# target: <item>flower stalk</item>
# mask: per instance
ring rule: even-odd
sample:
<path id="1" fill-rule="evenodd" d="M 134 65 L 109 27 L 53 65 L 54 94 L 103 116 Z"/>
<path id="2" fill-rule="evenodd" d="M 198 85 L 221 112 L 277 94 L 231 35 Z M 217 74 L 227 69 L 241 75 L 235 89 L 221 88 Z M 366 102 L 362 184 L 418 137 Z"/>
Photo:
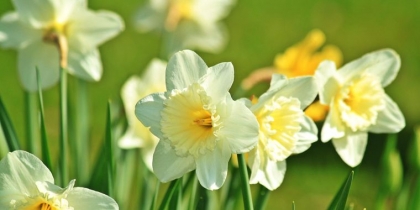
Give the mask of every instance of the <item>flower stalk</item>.
<path id="1" fill-rule="evenodd" d="M 252 197 L 249 183 L 249 179 L 247 169 L 246 163 L 243 154 L 238 154 L 238 161 L 241 179 L 242 191 L 243 196 L 244 208 L 246 210 L 253 210 L 253 208 Z"/>

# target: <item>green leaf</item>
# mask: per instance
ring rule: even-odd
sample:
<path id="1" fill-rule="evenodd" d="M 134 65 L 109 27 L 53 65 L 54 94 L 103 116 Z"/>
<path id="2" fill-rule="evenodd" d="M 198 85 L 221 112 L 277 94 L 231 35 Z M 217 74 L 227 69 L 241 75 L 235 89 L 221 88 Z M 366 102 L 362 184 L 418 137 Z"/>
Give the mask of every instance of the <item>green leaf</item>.
<path id="1" fill-rule="evenodd" d="M 2 128 L 4 134 L 9 150 L 10 151 L 20 150 L 20 146 L 16 133 L 6 109 L 2 100 L 0 96 L 0 124 Z"/>
<path id="2" fill-rule="evenodd" d="M 114 191 L 113 186 L 114 188 L 114 172 L 115 174 L 114 165 L 113 145 L 112 136 L 112 131 L 111 106 L 111 102 L 108 102 L 107 111 L 106 130 L 105 139 L 106 155 L 107 165 L 108 195 L 112 196 L 113 198 Z"/>
<path id="3" fill-rule="evenodd" d="M 340 189 L 335 196 L 328 209 L 331 210 L 344 210 L 351 185 L 354 175 L 354 171 L 351 171 L 349 175 L 345 181 L 342 185 Z"/>
<path id="4" fill-rule="evenodd" d="M 180 178 L 175 181 L 172 181 L 164 196 L 164 197 L 160 205 L 159 210 L 163 210 L 166 209 L 166 208 L 170 202 L 174 194 L 178 189 L 180 187 L 181 187 L 182 178 Z"/>
<path id="5" fill-rule="evenodd" d="M 39 107 L 40 109 L 40 128 L 41 136 L 42 154 L 42 158 L 46 166 L 52 171 L 54 170 L 52 163 L 48 144 L 48 140 L 46 130 L 45 121 L 45 117 L 43 103 L 43 97 L 41 88 L 40 83 L 40 77 L 38 68 L 36 68 L 36 72 L 38 88 Z"/>
<path id="6" fill-rule="evenodd" d="M 266 206 L 270 192 L 268 189 L 261 185 L 260 184 L 260 188 L 257 196 L 258 196 L 256 201 L 255 208 L 257 210 L 262 210 L 266 208 Z"/>

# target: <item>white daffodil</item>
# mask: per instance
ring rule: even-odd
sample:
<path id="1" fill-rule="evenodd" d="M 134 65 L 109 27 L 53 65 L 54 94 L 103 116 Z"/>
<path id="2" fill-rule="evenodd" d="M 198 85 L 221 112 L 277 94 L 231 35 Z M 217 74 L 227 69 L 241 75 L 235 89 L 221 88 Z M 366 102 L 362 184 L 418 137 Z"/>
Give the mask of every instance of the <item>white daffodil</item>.
<path id="1" fill-rule="evenodd" d="M 70 210 L 79 209 L 77 210 L 90 209 L 113 210 L 118 209 L 117 203 L 107 195 L 84 188 L 78 187 L 74 187 L 75 180 L 71 181 L 68 186 L 64 189 L 54 185 L 54 179 L 49 169 L 36 156 L 24 151 L 15 151 L 7 154 L 5 158 L 0 161 L 0 209 L 20 209 L 61 210 Z"/>
<path id="2" fill-rule="evenodd" d="M 96 47 L 117 34 L 124 28 L 122 20 L 119 16 L 113 13 L 105 11 L 94 12 L 87 9 L 86 0 L 74 0 L 70 1 L 58 0 L 12 0 L 17 12 L 8 12 L 0 19 L 0 45 L 5 48 L 12 48 L 18 50 L 18 69 L 21 81 L 25 89 L 32 91 L 37 90 L 36 75 L 35 66 L 40 70 L 41 88 L 46 88 L 56 84 L 59 78 L 59 52 L 56 45 L 57 36 L 64 37 L 68 46 L 61 46 L 67 53 L 67 68 L 70 73 L 88 81 L 97 81 L 101 78 L 102 72 L 102 67 L 99 52 Z"/>
<path id="3" fill-rule="evenodd" d="M 318 83 L 319 93 L 321 103 L 330 106 L 330 110 L 323 126 L 321 133 L 321 141 L 326 142 L 332 139 L 334 147 L 345 163 L 352 167 L 359 165 L 363 157 L 367 143 L 367 132 L 380 133 L 395 133 L 400 131 L 405 125 L 405 121 L 402 113 L 394 101 L 384 92 L 384 88 L 394 80 L 400 67 L 400 59 L 397 53 L 389 49 L 383 49 L 366 55 L 345 65 L 337 71 L 334 63 L 330 61 L 324 61 L 318 68 L 315 75 Z"/>
<path id="4" fill-rule="evenodd" d="M 250 179 L 251 184 L 260 183 L 268 189 L 273 190 L 279 187 L 283 180 L 286 169 L 286 160 L 290 155 L 304 152 L 318 139 L 317 134 L 317 127 L 309 117 L 304 114 L 303 110 L 312 103 L 317 94 L 316 84 L 313 78 L 308 76 L 289 79 L 281 74 L 273 74 L 269 90 L 258 99 L 254 98 L 251 101 L 247 99 L 241 99 L 250 109 L 256 117 L 259 123 L 259 139 L 257 147 L 250 152 L 249 156 L 248 163 L 252 171 Z"/>
<path id="5" fill-rule="evenodd" d="M 128 128 L 126 132 L 119 141 L 119 146 L 124 149 L 137 148 L 142 148 L 143 160 L 151 171 L 152 169 L 153 152 L 158 142 L 158 138 L 149 131 L 135 116 L 135 105 L 138 101 L 140 99 L 152 93 L 165 91 L 165 81 L 163 75 L 165 75 L 166 62 L 157 59 L 153 59 L 147 68 L 143 77 L 133 76 L 129 78 L 122 88 L 121 95 L 127 116 Z"/>
<path id="6" fill-rule="evenodd" d="M 179 178 L 184 174 L 195 169 L 199 181 L 203 187 L 212 190 L 220 188 L 226 179 L 228 163 L 232 153 L 243 153 L 249 151 L 256 145 L 258 137 L 258 123 L 250 110 L 240 102 L 233 101 L 228 91 L 232 85 L 234 76 L 232 63 L 222 63 L 209 68 L 199 56 L 193 52 L 187 50 L 176 53 L 169 61 L 166 70 L 166 92 L 152 94 L 140 100 L 136 106 L 136 116 L 145 126 L 150 127 L 150 131 L 160 139 L 155 151 L 153 159 L 153 170 L 160 181 L 167 182 Z"/>
<path id="7" fill-rule="evenodd" d="M 219 21 L 227 16 L 231 8 L 234 4 L 235 0 L 149 0 L 149 2 L 142 8 L 137 16 L 137 26 L 140 31 L 145 32 L 154 30 L 164 33 L 167 54 L 171 55 L 181 49 L 197 49 L 209 52 L 216 53 L 222 50 L 226 44 L 227 40 L 227 31 L 225 26 Z"/>

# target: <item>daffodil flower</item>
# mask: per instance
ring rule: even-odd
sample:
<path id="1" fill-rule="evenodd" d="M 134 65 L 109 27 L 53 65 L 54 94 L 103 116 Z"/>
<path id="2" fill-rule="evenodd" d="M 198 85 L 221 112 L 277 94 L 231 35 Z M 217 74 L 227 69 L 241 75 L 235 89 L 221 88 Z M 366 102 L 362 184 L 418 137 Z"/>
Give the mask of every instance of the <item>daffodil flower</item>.
<path id="1" fill-rule="evenodd" d="M 126 132 L 119 141 L 119 147 L 126 149 L 137 148 L 142 148 L 143 160 L 151 171 L 152 169 L 153 152 L 158 142 L 158 138 L 151 133 L 135 116 L 135 105 L 138 101 L 140 99 L 152 93 L 165 91 L 165 81 L 163 76 L 165 73 L 167 63 L 158 59 L 154 59 L 148 66 L 143 77 L 133 76 L 129 78 L 122 88 L 121 95 L 126 113 L 127 114 L 128 128 Z"/>
<path id="2" fill-rule="evenodd" d="M 286 169 L 286 160 L 290 155 L 304 152 L 318 139 L 317 134 L 317 128 L 313 121 L 302 112 L 315 98 L 317 94 L 317 89 L 315 81 L 312 77 L 299 77 L 291 79 L 287 79 L 284 75 L 274 74 L 271 83 L 269 90 L 258 99 L 255 98 L 251 101 L 247 99 L 241 99 L 250 109 L 256 117 L 259 123 L 259 139 L 257 147 L 249 153 L 248 164 L 252 170 L 250 180 L 251 184 L 261 184 L 270 190 L 274 190 L 279 187 L 283 180 Z"/>
<path id="3" fill-rule="evenodd" d="M 74 187 L 75 181 L 73 179 L 65 189 L 58 186 L 54 185 L 54 179 L 49 169 L 36 156 L 24 151 L 15 151 L 7 154 L 5 158 L 0 161 L 0 209 L 32 209 L 51 210 L 98 209 L 114 210 L 118 209 L 117 203 L 110 197 L 101 193 L 93 191 L 89 189 L 78 187 Z"/>
<path id="4" fill-rule="evenodd" d="M 283 74 L 290 78 L 301 76 L 312 76 L 314 73 L 318 65 L 324 60 L 333 60 L 337 66 L 340 66 L 342 61 L 342 54 L 339 48 L 333 45 L 327 45 L 319 51 L 318 50 L 325 42 L 325 35 L 320 29 L 314 29 L 300 42 L 290 47 L 283 53 L 276 55 L 274 62 L 274 66 L 262 68 L 255 71 L 243 81 L 241 85 L 244 90 L 249 90 L 256 84 L 262 81 L 270 81 L 272 75 L 275 73 Z M 324 119 L 329 107 L 317 102 L 313 103 L 315 104 L 310 105 L 305 113 L 315 121 L 320 121 Z"/>
<path id="5" fill-rule="evenodd" d="M 226 44 L 227 40 L 227 31 L 225 26 L 219 21 L 227 16 L 231 8 L 236 0 L 215 0 L 211 1 L 205 0 L 149 0 L 145 7 L 141 9 L 137 16 L 137 27 L 141 32 L 156 31 L 163 32 L 166 46 L 166 52 L 170 55 L 182 49 L 197 49 L 213 53 L 220 52 Z"/>
<path id="6" fill-rule="evenodd" d="M 360 58 L 345 65 L 337 71 L 334 62 L 330 61 L 325 61 L 320 64 L 315 74 L 317 81 L 319 90 L 320 102 L 331 107 L 321 132 L 321 141 L 326 142 L 331 139 L 336 150 L 345 163 L 354 168 L 361 163 L 367 143 L 367 132 L 380 133 L 394 133 L 398 132 L 405 127 L 405 122 L 404 117 L 397 105 L 385 92 L 384 88 L 394 80 L 400 67 L 400 59 L 395 51 L 388 49 L 384 49 L 367 54 Z"/>
<path id="7" fill-rule="evenodd" d="M 88 81 L 97 81 L 101 78 L 102 72 L 102 66 L 99 53 L 96 47 L 118 34 L 124 28 L 122 20 L 119 16 L 113 13 L 105 11 L 94 12 L 87 9 L 86 0 L 63 1 L 59 0 L 12 0 L 17 12 L 10 12 L 3 15 L 0 21 L 0 43 L 2 47 L 8 48 L 18 49 L 18 69 L 21 82 L 26 90 L 33 91 L 37 90 L 36 74 L 35 67 L 38 67 L 40 72 L 41 88 L 46 88 L 55 85 L 59 78 L 59 60 L 60 56 L 56 41 L 56 37 L 64 37 L 68 46 L 60 46 L 66 49 L 67 56 L 63 55 L 67 61 L 67 68 L 69 73 Z"/>
<path id="8" fill-rule="evenodd" d="M 187 50 L 176 53 L 169 61 L 166 70 L 166 92 L 152 94 L 142 99 L 137 103 L 135 111 L 138 118 L 145 126 L 150 127 L 150 131 L 160 139 L 153 156 L 153 170 L 160 181 L 167 182 L 181 177 L 186 173 L 195 169 L 199 181 L 203 187 L 212 190 L 219 189 L 226 179 L 228 163 L 232 153 L 242 153 L 250 151 L 256 144 L 258 139 L 258 123 L 250 110 L 241 102 L 233 101 L 228 91 L 233 82 L 234 74 L 232 63 L 221 63 L 209 68 L 199 56 L 193 52 Z"/>

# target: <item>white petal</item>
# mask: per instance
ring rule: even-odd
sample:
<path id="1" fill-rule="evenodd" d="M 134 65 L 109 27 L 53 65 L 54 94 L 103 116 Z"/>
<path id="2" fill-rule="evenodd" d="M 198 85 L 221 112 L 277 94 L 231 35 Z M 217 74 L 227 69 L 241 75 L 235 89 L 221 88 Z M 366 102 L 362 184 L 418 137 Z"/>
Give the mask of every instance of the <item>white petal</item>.
<path id="1" fill-rule="evenodd" d="M 163 25 L 165 21 L 165 15 L 163 15 L 163 12 L 159 11 L 148 4 L 149 5 L 146 5 L 136 14 L 135 18 L 136 22 L 135 23 L 136 29 L 143 33 L 147 32 L 163 27 Z"/>
<path id="2" fill-rule="evenodd" d="M 202 85 L 206 91 L 206 92 L 212 99 L 212 103 L 216 104 L 223 100 L 228 92 L 233 83 L 234 77 L 234 71 L 232 63 L 228 62 L 224 62 L 226 63 L 221 63 L 209 68 L 207 73 L 205 77 L 203 77 Z"/>
<path id="3" fill-rule="evenodd" d="M 230 150 L 229 145 L 226 141 L 220 139 L 213 151 L 209 151 L 204 155 L 200 156 L 196 161 L 196 171 L 197 177 L 201 185 L 205 188 L 209 190 L 216 190 L 220 188 L 223 184 L 225 180 L 227 175 L 228 165 L 229 160 L 232 154 Z"/>
<path id="4" fill-rule="evenodd" d="M 369 127 L 369 131 L 375 133 L 396 133 L 401 131 L 405 126 L 405 120 L 403 115 L 397 104 L 387 95 L 385 95 L 385 108 L 384 110 L 379 112 L 376 124 Z"/>
<path id="5" fill-rule="evenodd" d="M 53 20 L 57 23 L 64 23 L 68 22 L 72 15 L 73 16 L 79 16 L 78 12 L 86 10 L 86 6 L 87 4 L 86 0 L 70 0 L 72 1 L 64 0 L 50 0 L 54 8 L 55 16 L 55 20 Z"/>
<path id="6" fill-rule="evenodd" d="M 352 167 L 355 167 L 361 163 L 366 148 L 367 142 L 367 132 L 353 132 L 349 130 L 347 130 L 346 134 L 344 137 L 332 140 L 334 146 L 337 152 L 343 161 L 348 165 Z"/>
<path id="7" fill-rule="evenodd" d="M 400 67 L 400 59 L 398 55 L 393 50 L 389 49 L 383 49 L 385 50 L 380 50 L 367 54 L 362 57 L 347 64 L 341 68 L 338 72 L 341 76 L 346 81 L 350 80 L 354 76 L 359 74 L 364 71 L 370 73 L 379 77 L 381 81 L 382 86 L 384 87 L 390 84 L 395 78 Z"/>
<path id="8" fill-rule="evenodd" d="M 9 12 L 2 16 L 0 23 L 0 43 L 2 47 L 7 48 L 19 48 L 24 47 L 36 40 L 42 40 L 42 30 L 37 30 L 24 23 L 19 20 L 19 15 L 15 12 Z"/>
<path id="9" fill-rule="evenodd" d="M 0 207 L 6 206 L 10 207 L 9 204 L 12 199 L 16 199 L 23 198 L 28 195 L 38 195 L 38 189 L 36 185 L 37 180 L 38 181 L 42 182 L 46 181 L 54 184 L 54 179 L 51 173 L 47 167 L 35 156 L 29 153 L 24 151 L 19 150 L 12 152 L 8 153 L 5 158 L 0 161 L 0 193 L 1 197 L 0 202 Z"/>
<path id="10" fill-rule="evenodd" d="M 188 21 L 180 24 L 177 29 L 177 34 L 175 34 L 178 38 L 173 40 L 179 42 L 182 49 L 196 49 L 212 53 L 218 53 L 223 50 L 227 43 L 228 35 L 225 25 L 219 23 L 215 23 L 204 26 L 192 21 Z"/>
<path id="11" fill-rule="evenodd" d="M 330 104 L 330 103 L 336 92 L 339 86 L 338 87 L 338 82 L 334 77 L 334 76 L 336 72 L 336 67 L 334 62 L 332 61 L 326 60 L 321 63 L 318 67 L 316 71 L 314 76 L 316 81 L 319 93 L 320 102 L 324 104 Z"/>
<path id="12" fill-rule="evenodd" d="M 53 23 L 55 16 L 53 1 L 55 0 L 33 0 L 29 1 L 25 0 L 13 0 L 13 3 L 21 19 L 25 22 L 31 25 L 35 28 L 40 28 L 45 27 Z"/>
<path id="13" fill-rule="evenodd" d="M 99 192 L 94 191 L 86 188 L 77 187 L 68 192 L 67 198 L 66 198 L 69 204 L 69 206 L 73 207 L 75 209 L 91 209 L 112 210 L 117 210 L 119 209 L 118 205 L 115 201 L 115 200 L 108 196 Z"/>
<path id="14" fill-rule="evenodd" d="M 154 152 L 156 148 L 159 141 L 159 139 L 155 137 L 155 138 L 150 139 L 141 150 L 141 154 L 144 162 L 151 172 L 152 170 L 153 172 L 153 158 Z"/>
<path id="15" fill-rule="evenodd" d="M 70 49 L 68 56 L 68 69 L 70 73 L 78 77 L 88 81 L 99 81 L 102 75 L 102 63 L 101 63 L 99 51 L 96 49 L 91 50 L 84 53 Z"/>
<path id="16" fill-rule="evenodd" d="M 136 135 L 135 128 L 129 127 L 123 136 L 119 139 L 118 144 L 119 147 L 125 149 L 139 148 L 144 146 L 145 142 L 138 139 L 140 138 Z"/>
<path id="17" fill-rule="evenodd" d="M 315 81 L 315 79 L 311 76 L 302 76 L 304 77 L 300 77 L 289 79 L 288 84 L 281 88 L 276 94 L 282 96 L 287 97 L 291 97 L 299 99 L 301 104 L 301 108 L 303 109 L 313 102 L 315 98 L 318 93 L 317 88 Z"/>
<path id="18" fill-rule="evenodd" d="M 305 151 L 310 147 L 312 143 L 318 140 L 318 130 L 315 124 L 312 119 L 304 115 L 301 119 L 301 131 L 298 132 L 297 135 L 298 140 L 294 149 L 293 152 L 295 154 L 301 153 Z"/>
<path id="19" fill-rule="evenodd" d="M 154 153 L 153 160 L 153 170 L 158 179 L 162 182 L 168 182 L 181 177 L 185 174 L 195 169 L 195 164 L 194 160 L 192 156 L 182 157 L 177 156 L 173 150 L 170 145 L 161 140 L 158 144 Z"/>
<path id="20" fill-rule="evenodd" d="M 232 7 L 236 1 L 234 0 L 214 0 L 210 1 L 206 0 L 196 0 L 192 6 L 192 12 L 196 20 L 202 23 L 210 24 L 215 23 L 224 18 L 228 15 Z"/>
<path id="21" fill-rule="evenodd" d="M 86 10 L 78 13 L 72 16 L 72 18 L 68 27 L 68 33 L 69 45 L 81 52 L 86 52 L 90 51 L 106 41 L 114 37 L 124 29 L 124 24 L 121 18 L 116 14 L 111 12 L 105 11 L 94 12 Z"/>
<path id="22" fill-rule="evenodd" d="M 345 127 L 340 118 L 340 114 L 336 107 L 335 106 L 331 106 L 330 110 L 324 122 L 321 132 L 321 138 L 322 142 L 326 142 L 333 138 L 340 138 L 344 136 L 345 134 Z"/>
<path id="23" fill-rule="evenodd" d="M 218 106 L 217 111 L 221 118 L 220 121 L 223 123 L 221 128 L 215 135 L 219 138 L 223 139 L 229 143 L 232 153 L 242 153 L 247 152 L 254 148 L 258 141 L 259 127 L 258 121 L 254 115 L 242 102 L 232 101 L 229 94 L 226 100 L 226 104 L 222 104 Z"/>
<path id="24" fill-rule="evenodd" d="M 161 138 L 162 134 L 160 122 L 161 116 L 161 112 L 163 108 L 163 102 L 165 98 L 163 93 L 154 93 L 142 99 L 136 104 L 135 113 L 138 119 L 142 122 L 144 126 L 149 127 L 150 127 L 150 131 L 159 138 Z"/>
<path id="25" fill-rule="evenodd" d="M 58 82 L 59 78 L 59 58 L 57 49 L 54 45 L 45 43 L 41 41 L 37 42 L 34 42 L 26 47 L 19 50 L 18 55 L 18 68 L 22 84 L 26 90 L 31 91 L 37 91 L 36 66 L 39 70 L 40 76 L 41 89 L 45 89 L 54 85 Z"/>
<path id="26" fill-rule="evenodd" d="M 250 184 L 255 184 L 259 183 L 271 191 L 276 189 L 280 186 L 283 181 L 286 170 L 286 161 L 275 161 L 270 159 L 264 154 L 259 154 L 259 150 L 252 151 L 249 158 L 250 160 L 251 169 Z"/>
<path id="27" fill-rule="evenodd" d="M 181 51 L 172 56 L 168 63 L 166 71 L 166 87 L 168 91 L 175 89 L 182 89 L 187 87 L 191 84 L 198 81 L 201 77 L 205 75 L 207 72 L 208 67 L 201 58 L 195 52 L 188 50 L 184 50 L 186 51 Z"/>

